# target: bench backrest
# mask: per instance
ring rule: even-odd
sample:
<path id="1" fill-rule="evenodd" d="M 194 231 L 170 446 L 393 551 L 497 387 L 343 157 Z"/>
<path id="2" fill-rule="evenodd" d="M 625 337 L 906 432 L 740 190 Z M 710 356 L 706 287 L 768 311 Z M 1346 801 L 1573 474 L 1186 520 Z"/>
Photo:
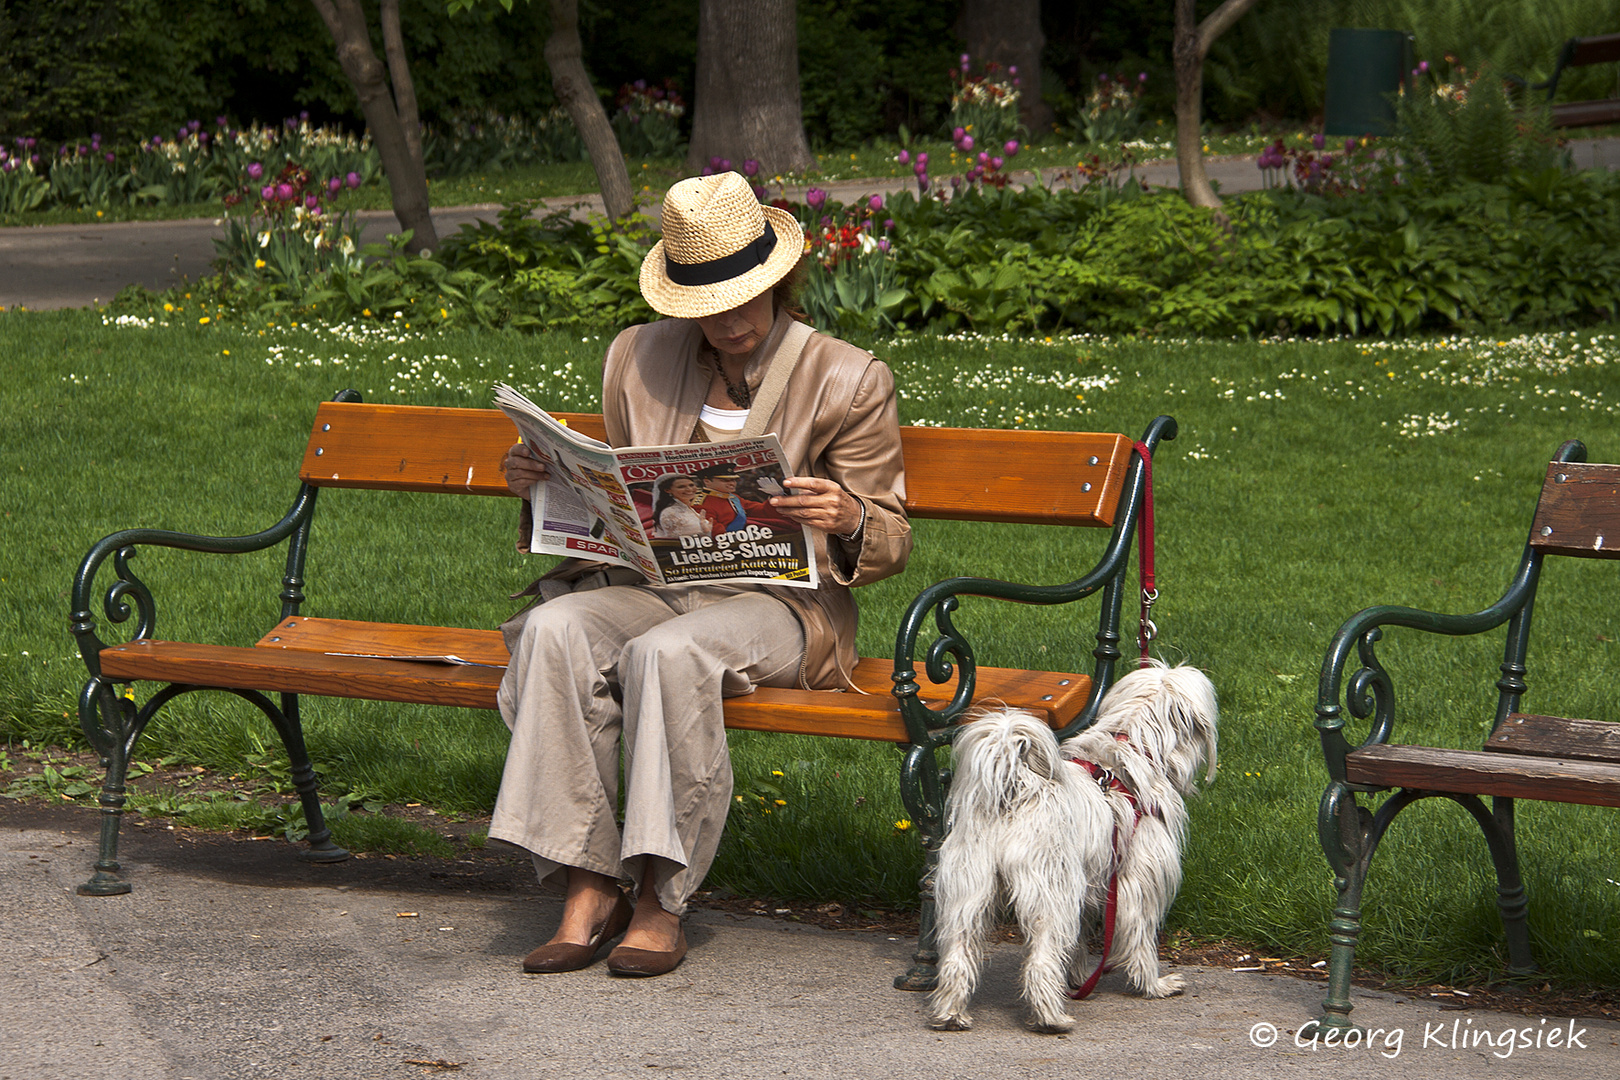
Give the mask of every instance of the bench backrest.
<path id="1" fill-rule="evenodd" d="M 902 427 L 909 514 L 920 518 L 1104 526 L 1112 526 L 1131 453 L 1132 441 L 1121 434 Z M 499 410 L 325 402 L 319 408 L 300 471 L 300 479 L 313 486 L 510 496 L 499 463 L 516 438 L 514 424 Z M 601 415 L 559 413 L 555 415 L 586 435 L 603 438 Z"/>
<path id="2" fill-rule="evenodd" d="M 1566 57 L 1561 66 L 1574 67 L 1613 62 L 1620 62 L 1620 33 L 1572 39 L 1565 46 Z"/>
<path id="3" fill-rule="evenodd" d="M 1530 547 L 1543 553 L 1590 558 L 1620 558 L 1620 465 L 1555 462 L 1550 463 L 1531 529 Z"/>

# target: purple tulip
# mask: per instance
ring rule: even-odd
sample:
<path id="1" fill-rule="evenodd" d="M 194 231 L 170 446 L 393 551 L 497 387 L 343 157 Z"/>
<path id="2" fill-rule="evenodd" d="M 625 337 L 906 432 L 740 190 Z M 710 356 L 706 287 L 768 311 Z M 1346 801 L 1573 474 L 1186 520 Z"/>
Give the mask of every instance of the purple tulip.
<path id="1" fill-rule="evenodd" d="M 988 164 L 990 160 L 989 152 L 981 151 L 977 158 L 978 163 L 982 166 Z"/>
<path id="2" fill-rule="evenodd" d="M 926 173 L 917 175 L 917 180 L 919 193 L 925 193 L 930 186 L 930 179 Z"/>
<path id="3" fill-rule="evenodd" d="M 289 117 L 284 119 L 284 127 L 288 130 L 294 130 L 297 125 L 297 118 Z"/>
<path id="4" fill-rule="evenodd" d="M 275 191 L 276 197 L 281 201 L 287 201 L 292 199 L 294 194 L 294 189 L 290 183 L 284 182 L 276 186 Z"/>
<path id="5" fill-rule="evenodd" d="M 642 79 L 638 79 L 633 84 L 634 88 L 639 91 L 645 91 L 647 88 L 646 80 Z"/>
<path id="6" fill-rule="evenodd" d="M 1001 156 L 991 158 L 990 162 L 992 169 L 998 171 L 1003 167 L 1004 160 Z"/>
<path id="7" fill-rule="evenodd" d="M 722 168 L 722 159 L 718 156 L 712 156 L 709 160 L 709 165 L 715 172 L 724 171 Z"/>
<path id="8" fill-rule="evenodd" d="M 718 167 L 720 172 L 728 172 L 732 171 L 732 163 L 730 159 L 724 159 L 722 158 Z"/>
<path id="9" fill-rule="evenodd" d="M 957 127 L 953 129 L 952 140 L 959 144 L 966 134 L 964 127 Z"/>
<path id="10" fill-rule="evenodd" d="M 1021 77 L 1014 77 L 1012 80 L 1012 85 L 1015 87 L 1021 87 Z"/>
<path id="11" fill-rule="evenodd" d="M 342 189 L 343 181 L 339 178 L 335 176 L 328 180 L 327 186 L 330 193 L 334 195 Z"/>
<path id="12" fill-rule="evenodd" d="M 884 229 L 891 232 L 895 227 L 895 223 L 893 219 L 886 219 L 883 224 Z"/>
<path id="13" fill-rule="evenodd" d="M 1263 151 L 1257 160 L 1257 169 L 1266 170 L 1272 167 L 1270 155 Z"/>
<path id="14" fill-rule="evenodd" d="M 970 135 L 964 135 L 960 141 L 960 149 L 964 152 L 970 152 L 975 147 L 974 138 Z"/>
<path id="15" fill-rule="evenodd" d="M 1426 73 L 1429 69 L 1428 61 L 1421 61 L 1417 70 L 1421 73 Z"/>
<path id="16" fill-rule="evenodd" d="M 831 226 L 833 219 L 829 216 L 822 216 L 820 223 L 823 228 Z"/>
<path id="17" fill-rule="evenodd" d="M 228 121 L 224 114 L 216 117 L 215 121 L 216 125 L 223 128 L 228 126 Z"/>
<path id="18" fill-rule="evenodd" d="M 105 154 L 105 161 L 110 164 L 115 161 L 115 154 L 111 151 L 107 151 Z"/>
<path id="19" fill-rule="evenodd" d="M 29 137 L 22 141 L 26 149 L 33 150 L 37 144 L 37 140 L 33 137 Z"/>
<path id="20" fill-rule="evenodd" d="M 757 175 L 760 170 L 760 163 L 754 159 L 745 159 L 743 166 L 744 175 L 751 178 Z"/>
<path id="21" fill-rule="evenodd" d="M 1345 152 L 1346 156 L 1352 155 L 1356 148 L 1356 140 L 1352 137 L 1346 139 L 1345 146 Z"/>
<path id="22" fill-rule="evenodd" d="M 310 113 L 306 110 L 300 112 L 299 116 L 299 120 L 306 122 L 309 120 Z"/>
<path id="23" fill-rule="evenodd" d="M 959 189 L 961 185 L 962 179 L 960 176 L 951 176 L 951 185 L 954 191 L 955 190 Z"/>
<path id="24" fill-rule="evenodd" d="M 160 147 L 162 143 L 161 136 L 153 135 L 151 142 L 152 147 Z"/>
<path id="25" fill-rule="evenodd" d="M 318 197 L 314 193 L 306 195 L 304 200 L 304 204 L 307 209 L 313 210 L 317 208 L 319 203 Z"/>
<path id="26" fill-rule="evenodd" d="M 1008 67 L 1008 74 L 1011 76 L 1018 76 L 1018 69 L 1016 65 L 1012 65 Z"/>
<path id="27" fill-rule="evenodd" d="M 812 187 L 807 190 L 805 194 L 805 203 L 810 209 L 818 211 L 824 206 L 827 198 L 827 193 L 820 189 Z"/>
<path id="28" fill-rule="evenodd" d="M 187 125 L 189 131 L 193 133 L 198 132 L 201 127 L 201 122 L 197 120 L 193 119 Z"/>
<path id="29" fill-rule="evenodd" d="M 262 177 L 264 170 L 263 165 L 258 162 L 251 162 L 247 168 L 247 174 L 250 179 L 256 180 Z"/>
<path id="30" fill-rule="evenodd" d="M 915 175 L 920 176 L 925 175 L 927 171 L 927 167 L 925 163 L 919 161 L 913 164 L 913 171 Z"/>
<path id="31" fill-rule="evenodd" d="M 705 166 L 700 173 L 701 176 L 708 176 L 715 175 L 715 169 L 711 166 Z"/>
<path id="32" fill-rule="evenodd" d="M 8 173 L 12 172 L 16 168 L 16 164 L 14 160 L 7 160 L 0 164 L 0 170 Z"/>
<path id="33" fill-rule="evenodd" d="M 1020 148 L 1020 143 L 1016 140 L 1009 140 L 1004 145 L 1004 149 L 1005 155 L 1009 158 L 1016 156 Z"/>
<path id="34" fill-rule="evenodd" d="M 1099 82 L 1105 84 L 1109 82 L 1109 75 L 1105 72 L 1098 76 Z"/>
<path id="35" fill-rule="evenodd" d="M 87 156 L 91 148 L 83 144 L 77 146 L 77 152 L 78 156 Z"/>
<path id="36" fill-rule="evenodd" d="M 1323 149 L 1325 145 L 1325 136 L 1320 132 L 1312 135 L 1312 144 L 1315 149 L 1319 151 Z"/>
<path id="37" fill-rule="evenodd" d="M 883 198 L 881 194 L 875 194 L 870 197 L 868 203 L 869 209 L 874 212 L 881 211 L 884 207 Z"/>
<path id="38" fill-rule="evenodd" d="M 181 127 L 177 132 L 176 137 L 177 141 L 184 141 L 190 133 L 187 128 Z"/>
<path id="39" fill-rule="evenodd" d="M 37 167 L 40 163 L 40 155 L 36 153 L 31 155 L 30 156 L 30 164 Z"/>
<path id="40" fill-rule="evenodd" d="M 1139 73 L 1138 80 L 1139 83 L 1145 83 L 1148 77 L 1146 72 L 1144 71 Z"/>
<path id="41" fill-rule="evenodd" d="M 929 160 L 929 155 L 925 152 L 919 152 L 916 157 L 917 162 L 926 166 Z"/>
<path id="42" fill-rule="evenodd" d="M 346 177 L 346 184 L 351 189 L 357 189 L 361 184 L 361 178 L 357 172 L 350 171 Z"/>
<path id="43" fill-rule="evenodd" d="M 197 136 L 199 143 L 205 145 L 209 140 L 209 134 L 206 132 L 199 132 Z"/>
<path id="44" fill-rule="evenodd" d="M 768 189 L 763 185 L 753 185 L 753 193 L 760 202 L 765 202 L 768 194 Z"/>
<path id="45" fill-rule="evenodd" d="M 891 249 L 891 242 L 886 238 L 880 238 L 877 242 L 877 246 L 880 251 L 886 253 Z"/>
<path id="46" fill-rule="evenodd" d="M 970 63 L 970 55 L 965 53 L 960 55 L 960 65 L 965 72 L 968 68 Z"/>
<path id="47" fill-rule="evenodd" d="M 896 161 L 902 165 L 906 165 L 910 163 L 910 154 L 908 150 L 902 149 L 897 156 Z"/>
<path id="48" fill-rule="evenodd" d="M 261 196 L 264 201 L 272 201 L 275 196 L 275 187 L 272 185 L 265 185 L 260 192 Z"/>

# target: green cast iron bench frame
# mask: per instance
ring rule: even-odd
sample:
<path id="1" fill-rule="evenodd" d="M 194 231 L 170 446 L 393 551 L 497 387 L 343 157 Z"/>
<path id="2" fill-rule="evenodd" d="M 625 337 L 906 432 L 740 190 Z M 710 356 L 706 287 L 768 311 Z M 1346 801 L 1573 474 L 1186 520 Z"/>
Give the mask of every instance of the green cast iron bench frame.
<path id="1" fill-rule="evenodd" d="M 128 768 L 136 741 L 158 710 L 177 696 L 199 690 L 228 691 L 258 708 L 274 726 L 287 751 L 309 831 L 303 857 L 317 863 L 347 859 L 324 821 L 298 709 L 301 694 L 492 709 L 507 655 L 498 630 L 386 624 L 304 615 L 306 560 L 318 494 L 327 487 L 510 497 L 498 464 L 516 432 L 499 411 L 366 404 L 350 389 L 318 407 L 292 507 L 274 526 L 245 537 L 211 537 L 144 529 L 117 531 L 94 544 L 81 563 L 72 584 L 72 629 L 90 674 L 79 697 L 80 725 L 104 763 L 100 857 L 81 895 L 128 893 L 116 858 Z M 1040 586 L 969 577 L 952 578 L 924 589 L 906 609 L 892 659 L 860 659 L 854 681 L 871 695 L 767 688 L 725 702 L 726 727 L 888 741 L 902 746 L 901 793 L 926 852 L 918 949 L 911 969 L 895 981 L 901 989 L 931 989 L 935 975 L 933 884 L 949 775 L 935 759 L 976 701 L 994 700 L 1034 710 L 1065 737 L 1093 723 L 1101 697 L 1114 681 L 1132 545 L 1145 491 L 1143 460 L 1125 435 L 903 427 L 910 514 L 915 517 L 1109 527 L 1112 531 L 1098 564 L 1072 582 Z M 143 545 L 224 554 L 258 551 L 286 544 L 278 621 L 251 647 L 157 639 L 152 591 L 132 572 L 131 563 Z M 1066 604 L 1099 593 L 1101 600 L 1091 674 L 979 667 L 971 644 L 952 619 L 963 597 L 978 596 L 1039 605 Z M 129 640 L 109 645 L 99 638 L 93 609 L 98 572 L 110 559 L 115 576 L 100 601 L 109 622 L 138 618 Z M 1141 440 L 1148 449 L 1176 436 L 1175 420 L 1159 416 Z M 490 666 L 456 666 L 374 658 L 450 654 Z M 586 434 L 602 435 L 598 414 L 558 414 Z M 164 684 L 141 704 L 119 688 L 139 681 Z M 919 654 L 930 620 L 936 637 Z M 919 662 L 930 688 L 919 683 Z"/>
<path id="2" fill-rule="evenodd" d="M 1351 1028 L 1349 992 L 1354 953 L 1361 926 L 1362 893 L 1373 852 L 1398 813 L 1416 801 L 1439 796 L 1459 803 L 1481 827 L 1496 871 L 1499 906 L 1512 974 L 1536 971 L 1526 924 L 1527 896 L 1520 877 L 1514 830 L 1515 799 L 1620 807 L 1620 723 L 1521 713 L 1531 617 L 1546 556 L 1620 559 L 1620 465 L 1586 464 L 1585 445 L 1571 439 L 1562 446 L 1549 466 L 1520 564 L 1502 598 L 1481 611 L 1460 616 L 1392 606 L 1366 608 L 1344 623 L 1332 640 L 1322 668 L 1315 719 L 1330 778 L 1319 807 L 1318 838 L 1334 874 L 1338 898 L 1329 928 L 1331 946 L 1328 991 L 1318 1023 L 1328 1027 Z M 1480 751 L 1393 744 L 1396 700 L 1393 681 L 1374 651 L 1385 626 L 1400 626 L 1454 637 L 1483 633 L 1507 626 L 1495 722 Z M 1344 734 L 1346 714 L 1371 722 L 1361 745 L 1353 747 Z M 1359 805 L 1361 795 L 1393 790 L 1374 810 Z M 1360 667 L 1344 678 L 1353 656 Z"/>
<path id="3" fill-rule="evenodd" d="M 1522 78 L 1512 77 L 1512 81 L 1530 89 L 1547 91 L 1546 101 L 1552 103 L 1562 75 L 1567 68 L 1620 62 L 1620 33 L 1584 38 L 1571 38 L 1562 46 L 1552 77 L 1540 83 L 1529 84 Z M 1551 115 L 1553 127 L 1579 127 L 1603 125 L 1620 122 L 1620 97 L 1551 104 Z"/>

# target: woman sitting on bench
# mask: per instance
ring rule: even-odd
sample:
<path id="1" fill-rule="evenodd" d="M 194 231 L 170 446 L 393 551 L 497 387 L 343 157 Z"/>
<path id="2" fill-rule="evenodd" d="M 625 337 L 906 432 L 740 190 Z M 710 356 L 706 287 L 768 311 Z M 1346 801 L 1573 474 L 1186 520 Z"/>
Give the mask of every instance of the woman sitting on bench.
<path id="1" fill-rule="evenodd" d="M 498 699 L 512 736 L 489 836 L 529 849 L 541 878 L 567 887 L 562 921 L 554 936 L 524 959 L 525 972 L 559 972 L 586 968 L 609 939 L 626 934 L 606 962 L 615 975 L 661 975 L 677 967 L 687 950 L 680 919 L 713 860 L 731 801 L 732 777 L 721 700 L 762 686 L 843 689 L 855 662 L 856 607 L 849 589 L 901 571 L 911 547 L 893 377 L 886 365 L 844 341 L 795 329 L 794 290 L 804 232 L 790 213 L 760 203 L 740 175 L 727 173 L 678 182 L 663 201 L 663 239 L 644 260 L 639 283 L 647 302 L 667 320 L 629 328 L 613 341 L 604 360 L 603 415 L 612 445 L 663 445 L 728 439 L 740 431 L 770 367 L 786 363 L 791 374 L 765 430 L 777 433 L 794 474 L 769 505 L 785 518 L 811 527 L 821 584 L 815 590 L 756 584 L 661 586 L 642 583 L 576 591 L 523 611 L 505 627 L 512 654 Z M 548 474 L 521 443 L 511 448 L 504 463 L 509 487 L 524 498 Z M 623 833 L 615 822 L 622 740 L 625 791 Z"/>

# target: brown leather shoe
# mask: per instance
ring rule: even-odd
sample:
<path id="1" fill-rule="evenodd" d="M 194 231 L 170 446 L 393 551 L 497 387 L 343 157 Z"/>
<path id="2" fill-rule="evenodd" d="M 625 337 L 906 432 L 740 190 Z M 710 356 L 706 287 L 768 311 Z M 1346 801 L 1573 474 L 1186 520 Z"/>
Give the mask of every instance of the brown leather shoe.
<path id="1" fill-rule="evenodd" d="M 580 970 L 591 965 L 602 944 L 624 933 L 630 922 L 634 909 L 627 897 L 621 893 L 615 906 L 604 923 L 586 944 L 561 942 L 539 946 L 523 960 L 522 970 L 526 973 L 557 973 Z"/>
<path id="2" fill-rule="evenodd" d="M 649 977 L 667 974 L 679 966 L 688 950 L 683 927 L 678 933 L 676 945 L 671 951 L 655 951 L 619 946 L 610 953 L 606 962 L 609 971 L 616 976 L 639 977 Z"/>

